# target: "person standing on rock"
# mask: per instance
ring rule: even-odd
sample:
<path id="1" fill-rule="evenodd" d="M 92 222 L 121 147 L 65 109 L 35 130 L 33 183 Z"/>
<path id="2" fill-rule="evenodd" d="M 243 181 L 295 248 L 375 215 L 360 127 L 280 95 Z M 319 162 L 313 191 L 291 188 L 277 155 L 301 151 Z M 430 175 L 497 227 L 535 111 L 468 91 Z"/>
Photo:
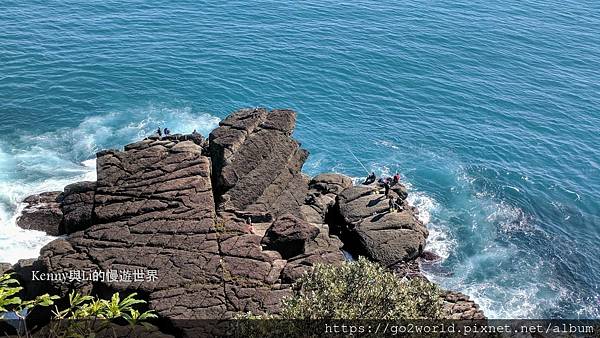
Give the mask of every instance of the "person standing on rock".
<path id="1" fill-rule="evenodd" d="M 396 210 L 396 203 L 394 201 L 393 197 L 389 197 L 388 202 L 389 208 L 389 212 L 395 212 Z"/>
<path id="2" fill-rule="evenodd" d="M 386 179 L 384 182 L 385 196 L 386 197 L 390 196 L 389 195 L 390 187 L 389 180 Z"/>
<path id="3" fill-rule="evenodd" d="M 157 132 L 159 138 L 162 138 L 162 132 L 160 127 L 158 127 Z"/>
<path id="4" fill-rule="evenodd" d="M 255 233 L 254 226 L 253 228 L 251 217 L 247 217 L 246 223 L 248 231 L 253 234 Z"/>
<path id="5" fill-rule="evenodd" d="M 165 136 L 169 136 L 170 134 L 170 130 L 168 128 L 164 128 L 164 134 Z"/>
<path id="6" fill-rule="evenodd" d="M 400 178 L 401 178 L 399 173 L 396 173 L 393 177 L 393 182 L 394 184 L 398 184 L 400 182 Z"/>

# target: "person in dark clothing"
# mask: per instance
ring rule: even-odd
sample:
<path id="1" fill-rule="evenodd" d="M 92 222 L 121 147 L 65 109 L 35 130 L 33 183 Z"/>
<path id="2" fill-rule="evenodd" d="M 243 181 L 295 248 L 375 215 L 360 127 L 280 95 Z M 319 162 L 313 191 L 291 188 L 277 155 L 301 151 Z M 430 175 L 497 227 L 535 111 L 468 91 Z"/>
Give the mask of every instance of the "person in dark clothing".
<path id="1" fill-rule="evenodd" d="M 396 211 L 396 205 L 393 198 L 391 197 L 388 199 L 389 211 L 392 212 Z"/>
<path id="2" fill-rule="evenodd" d="M 372 172 L 365 180 L 363 183 L 365 185 L 371 184 L 371 183 L 375 182 L 376 178 L 376 176 L 374 172 Z"/>
<path id="3" fill-rule="evenodd" d="M 164 128 L 164 135 L 166 136 L 170 135 L 170 130 L 168 128 Z"/>
<path id="4" fill-rule="evenodd" d="M 389 181 L 387 180 L 384 181 L 385 196 L 387 197 L 389 196 L 390 186 Z"/>
<path id="5" fill-rule="evenodd" d="M 160 127 L 158 127 L 157 132 L 158 136 L 161 137 L 162 137 L 162 132 Z"/>
<path id="6" fill-rule="evenodd" d="M 396 184 L 400 182 L 400 175 L 401 174 L 397 173 L 393 176 L 393 183 Z"/>

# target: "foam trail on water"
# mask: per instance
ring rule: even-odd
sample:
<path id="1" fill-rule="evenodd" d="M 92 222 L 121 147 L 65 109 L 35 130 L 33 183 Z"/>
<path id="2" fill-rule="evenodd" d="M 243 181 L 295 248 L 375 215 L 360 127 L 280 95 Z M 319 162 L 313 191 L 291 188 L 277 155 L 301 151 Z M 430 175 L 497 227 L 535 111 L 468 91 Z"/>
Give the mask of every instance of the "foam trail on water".
<path id="1" fill-rule="evenodd" d="M 16 221 L 24 207 L 22 202 L 27 196 L 47 191 L 60 191 L 68 184 L 80 181 L 96 181 L 96 164 L 95 153 L 100 150 L 111 148 L 121 148 L 126 144 L 133 142 L 151 134 L 159 127 L 167 127 L 174 133 L 190 133 L 195 129 L 205 136 L 218 125 L 219 118 L 205 113 L 195 113 L 189 108 L 176 109 L 158 106 L 150 106 L 146 108 L 121 112 L 116 112 L 85 118 L 76 128 L 64 128 L 48 133 L 40 134 L 20 133 L 21 137 L 17 141 L 0 139 L 0 218 L 0 262 L 14 263 L 19 259 L 37 257 L 41 247 L 55 238 L 42 232 L 22 229 L 16 226 Z"/>

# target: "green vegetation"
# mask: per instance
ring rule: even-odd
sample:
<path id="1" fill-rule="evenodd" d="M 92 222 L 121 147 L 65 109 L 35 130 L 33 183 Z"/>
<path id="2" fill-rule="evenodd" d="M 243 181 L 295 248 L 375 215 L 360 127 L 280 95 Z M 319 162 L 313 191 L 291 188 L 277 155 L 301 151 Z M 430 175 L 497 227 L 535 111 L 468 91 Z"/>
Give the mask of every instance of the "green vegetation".
<path id="1" fill-rule="evenodd" d="M 407 280 L 402 280 L 381 266 L 361 257 L 358 261 L 345 263 L 340 265 L 317 265 L 312 272 L 302 277 L 296 284 L 296 294 L 292 297 L 284 300 L 282 310 L 281 317 L 288 319 L 431 319 L 442 318 L 442 300 L 437 286 L 422 279 L 418 278 Z"/>
<path id="2" fill-rule="evenodd" d="M 158 317 L 151 311 L 141 312 L 133 307 L 136 305 L 145 304 L 144 300 L 136 299 L 137 294 L 133 293 L 121 300 L 119 293 L 113 294 L 110 300 L 101 299 L 87 295 L 81 295 L 73 291 L 69 296 L 69 306 L 63 310 L 59 310 L 56 304 L 53 313 L 53 322 L 45 329 L 45 335 L 49 337 L 87 337 L 94 336 L 97 332 L 111 333 L 113 322 L 127 323 L 132 332 L 139 325 L 149 328 L 147 320 Z M 17 280 L 13 278 L 9 273 L 0 277 L 0 319 L 4 318 L 8 313 L 13 313 L 19 320 L 18 330 L 20 335 L 30 337 L 26 324 L 27 317 L 35 307 L 51 307 L 59 297 L 46 294 L 29 301 L 23 301 L 18 295 L 22 288 Z"/>
<path id="3" fill-rule="evenodd" d="M 47 307 L 53 305 L 55 300 L 59 298 L 58 296 L 51 296 L 46 294 L 36 297 L 34 300 L 24 301 L 18 296 L 19 292 L 23 289 L 17 280 L 13 278 L 12 274 L 5 274 L 0 277 L 0 319 L 4 319 L 7 312 L 12 312 L 20 319 L 24 320 L 28 314 L 30 314 L 34 307 Z"/>
<path id="4" fill-rule="evenodd" d="M 291 297 L 283 300 L 281 313 L 277 316 L 269 315 L 258 315 L 250 313 L 239 314 L 236 319 L 323 319 L 327 320 L 370 319 L 437 319 L 443 317 L 442 306 L 443 302 L 438 287 L 434 284 L 420 278 L 405 280 L 401 279 L 378 264 L 361 257 L 357 262 L 346 262 L 340 265 L 316 265 L 311 273 L 306 274 L 296 282 L 294 286 L 295 294 Z"/>

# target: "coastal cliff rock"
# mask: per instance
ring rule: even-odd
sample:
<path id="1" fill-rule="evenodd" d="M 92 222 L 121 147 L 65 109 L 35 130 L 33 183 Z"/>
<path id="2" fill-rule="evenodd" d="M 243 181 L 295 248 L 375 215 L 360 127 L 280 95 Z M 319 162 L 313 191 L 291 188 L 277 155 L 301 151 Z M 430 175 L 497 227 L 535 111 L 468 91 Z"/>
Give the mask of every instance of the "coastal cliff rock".
<path id="1" fill-rule="evenodd" d="M 126 146 L 123 151 L 105 150 L 97 154 L 97 182 L 82 182 L 68 186 L 63 194 L 64 225 L 71 230 L 78 230 L 66 238 L 53 241 L 44 247 L 37 262 L 41 271 L 68 277 L 47 282 L 46 286 L 51 293 L 65 296 L 72 290 L 106 296 L 114 292 L 137 292 L 149 301 L 149 307 L 187 335 L 193 335 L 180 319 L 227 319 L 240 312 L 278 313 L 281 298 L 291 294 L 291 284 L 315 264 L 342 262 L 344 258 L 340 250 L 342 244 L 336 237 L 329 237 L 328 227 L 308 223 L 300 218 L 300 208 L 308 189 L 308 182 L 299 171 L 306 154 L 289 136 L 293 115 L 286 110 L 267 113 L 260 125 L 263 131 L 255 131 L 251 145 L 260 143 L 263 137 L 274 142 L 269 148 L 284 140 L 288 146 L 288 158 L 279 158 L 283 153 L 271 154 L 271 160 L 258 165 L 260 171 L 273 180 L 257 187 L 265 190 L 251 199 L 236 188 L 239 184 L 248 185 L 244 178 L 226 192 L 242 208 L 235 213 L 216 209 L 212 184 L 219 177 L 211 172 L 214 165 L 206 154 L 206 143 L 182 138 L 160 139 L 153 137 Z M 265 212 L 276 215 L 285 210 L 294 184 L 301 185 L 302 198 L 294 199 L 290 209 L 298 214 L 283 214 L 270 224 L 267 237 L 255 234 L 245 219 L 236 215 L 245 212 Z M 222 171 L 233 170 L 228 163 Z M 258 205 L 269 207 L 256 209 Z"/>
<path id="2" fill-rule="evenodd" d="M 23 229 L 43 231 L 52 236 L 57 236 L 63 233 L 61 225 L 63 217 L 63 212 L 61 209 L 60 204 L 62 197 L 62 192 L 46 192 L 37 195 L 33 195 L 28 197 L 23 201 L 26 205 L 23 210 L 21 215 L 17 220 L 17 225 Z"/>
<path id="3" fill-rule="evenodd" d="M 93 211 L 96 186 L 96 182 L 78 182 L 65 187 L 62 195 L 62 199 L 60 207 L 63 213 L 63 229 L 64 233 L 68 234 L 88 228 L 93 224 Z"/>
<path id="4" fill-rule="evenodd" d="M 295 125 L 296 113 L 290 110 L 274 110 L 269 112 L 265 109 L 242 109 L 232 114 L 220 123 L 219 127 L 210 134 L 210 150 L 214 180 L 215 195 L 220 203 L 220 210 L 235 210 L 256 213 L 269 213 L 275 218 L 287 212 L 302 218 L 300 209 L 306 195 L 308 182 L 300 171 L 308 155 L 307 151 L 300 148 L 299 143 L 290 137 Z"/>
<path id="5" fill-rule="evenodd" d="M 390 266 L 400 262 L 415 259 L 422 253 L 428 233 L 427 229 L 417 218 L 411 209 L 405 204 L 400 205 L 400 209 L 395 212 L 390 212 L 388 199 L 374 186 L 356 186 L 345 190 L 339 196 L 339 211 L 346 234 L 359 246 L 359 251 L 368 257 L 386 266 Z"/>
<path id="6" fill-rule="evenodd" d="M 268 229 L 262 240 L 262 244 L 268 249 L 277 251 L 281 254 L 283 258 L 290 258 L 304 253 L 306 244 L 317 236 L 320 232 L 318 228 L 292 215 L 288 214 L 277 219 Z"/>
<path id="7" fill-rule="evenodd" d="M 156 311 L 159 318 L 184 336 L 196 336 L 195 323 L 180 319 L 227 319 L 241 312 L 278 314 L 282 297 L 292 295 L 291 284 L 318 263 L 337 264 L 345 260 L 342 248 L 356 251 L 387 266 L 402 264 L 406 277 L 419 270 L 415 260 L 423 251 L 427 230 L 406 202 L 406 188 L 398 183 L 390 191 L 402 201 L 399 212 L 390 212 L 388 202 L 376 186 L 353 186 L 352 179 L 341 174 L 321 174 L 310 180 L 300 172 L 308 153 L 291 136 L 295 123 L 295 113 L 288 110 L 243 109 L 230 115 L 211 133 L 209 143 L 199 134 L 186 135 L 154 136 L 125 146 L 123 150 L 107 150 L 97 153 L 97 182 L 80 182 L 65 187 L 64 191 L 31 198 L 29 203 L 48 208 L 37 215 L 40 224 L 51 224 L 69 235 L 51 242 L 43 248 L 39 259 L 13 267 L 31 295 L 48 292 L 65 297 L 72 289 L 104 297 L 116 292 L 128 293 L 135 292 L 148 301 L 149 309 Z M 30 275 L 33 270 L 62 277 L 41 283 L 32 281 Z M 469 300 L 458 299 L 448 310 L 456 316 Z M 35 216 L 21 222 L 35 224 Z"/>
<path id="8" fill-rule="evenodd" d="M 344 190 L 352 187 L 353 183 L 351 178 L 344 175 L 333 173 L 326 173 L 315 176 L 309 183 L 309 189 L 305 200 L 305 204 L 301 206 L 301 212 L 304 218 L 311 223 L 319 224 L 326 223 L 327 217 L 331 209 L 335 206 L 337 197 Z"/>

